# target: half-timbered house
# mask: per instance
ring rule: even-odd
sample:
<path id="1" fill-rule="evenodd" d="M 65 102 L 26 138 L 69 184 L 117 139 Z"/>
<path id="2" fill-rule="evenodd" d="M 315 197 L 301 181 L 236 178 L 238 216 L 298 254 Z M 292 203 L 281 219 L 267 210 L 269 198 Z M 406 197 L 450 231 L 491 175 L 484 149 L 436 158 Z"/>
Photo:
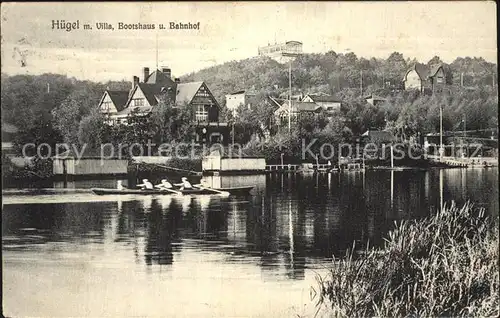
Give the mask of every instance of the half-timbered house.
<path id="1" fill-rule="evenodd" d="M 143 82 L 139 82 L 139 78 L 134 75 L 130 91 L 114 91 L 106 90 L 99 104 L 100 111 L 107 116 L 107 122 L 112 125 L 119 123 L 126 124 L 130 116 L 149 116 L 154 107 L 158 105 L 162 99 L 169 101 L 176 107 L 189 107 L 193 116 L 192 120 L 196 125 L 196 131 L 195 140 L 200 143 L 227 143 L 229 138 L 229 130 L 226 123 L 219 121 L 220 106 L 204 81 L 182 83 L 177 79 L 172 79 L 170 68 L 165 68 L 149 73 L 149 68 L 145 67 L 143 71 Z"/>

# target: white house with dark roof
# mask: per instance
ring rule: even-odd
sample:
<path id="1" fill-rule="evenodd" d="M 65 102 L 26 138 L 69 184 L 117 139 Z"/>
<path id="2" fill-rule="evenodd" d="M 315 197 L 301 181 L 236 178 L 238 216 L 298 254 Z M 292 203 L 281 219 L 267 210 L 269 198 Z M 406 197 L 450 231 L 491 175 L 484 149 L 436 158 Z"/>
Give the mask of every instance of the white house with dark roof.
<path id="1" fill-rule="evenodd" d="M 256 100 L 256 94 L 252 92 L 244 90 L 241 90 L 225 95 L 226 101 L 226 105 L 227 109 L 234 111 L 236 110 L 242 105 L 246 106 L 249 110 L 253 105 L 254 107 Z"/>
<path id="2" fill-rule="evenodd" d="M 108 123 L 113 124 L 121 123 L 126 124 L 129 116 L 146 116 L 150 115 L 153 108 L 164 98 L 172 103 L 174 107 L 189 107 L 193 108 L 193 119 L 196 123 L 197 129 L 196 141 L 203 142 L 227 142 L 229 132 L 227 128 L 227 123 L 223 123 L 219 121 L 220 106 L 204 82 L 194 82 L 182 83 L 177 79 L 172 80 L 171 75 L 171 70 L 167 67 L 149 74 L 149 68 L 145 67 L 143 70 L 143 82 L 139 82 L 139 77 L 133 76 L 132 86 L 130 91 L 114 91 L 106 90 L 99 104 L 99 108 L 103 114 L 108 115 Z"/>
<path id="3" fill-rule="evenodd" d="M 320 106 L 326 111 L 328 112 L 332 112 L 336 110 L 339 110 L 342 104 L 342 103 L 341 99 L 335 96 L 333 96 L 325 94 L 308 94 L 303 97 L 302 102 L 311 102 L 315 103 Z"/>
<path id="4" fill-rule="evenodd" d="M 128 98 L 128 91 L 120 91 L 106 90 L 100 102 L 100 111 L 108 113 L 117 113 L 125 108 Z"/>
<path id="5" fill-rule="evenodd" d="M 313 116 L 318 115 L 323 111 L 323 107 L 313 102 L 308 102 L 293 100 L 281 100 L 282 104 L 279 108 L 275 110 L 274 114 L 276 123 L 279 125 L 283 124 L 288 121 L 289 116 L 293 121 L 298 121 L 306 116 Z"/>
<path id="6" fill-rule="evenodd" d="M 406 73 L 403 79 L 405 90 L 413 89 L 417 89 L 421 92 L 433 92 L 442 89 L 446 84 L 446 75 L 443 64 L 439 64 L 429 67 L 427 65 L 419 63 L 415 63 Z"/>

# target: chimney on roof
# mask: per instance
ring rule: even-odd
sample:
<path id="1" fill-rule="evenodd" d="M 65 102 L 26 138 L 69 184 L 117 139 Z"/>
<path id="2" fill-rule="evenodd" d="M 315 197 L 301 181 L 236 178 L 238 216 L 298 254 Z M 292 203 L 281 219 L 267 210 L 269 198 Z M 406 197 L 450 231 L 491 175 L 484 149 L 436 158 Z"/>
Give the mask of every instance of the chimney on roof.
<path id="1" fill-rule="evenodd" d="M 139 77 L 135 76 L 133 76 L 132 83 L 132 91 L 139 82 Z"/>
<path id="2" fill-rule="evenodd" d="M 175 83 L 180 83 L 180 78 L 175 78 Z"/>
<path id="3" fill-rule="evenodd" d="M 162 67 L 162 72 L 166 77 L 171 78 L 171 69 L 167 67 Z"/>
<path id="4" fill-rule="evenodd" d="M 144 67 L 143 70 L 143 72 L 144 80 L 142 81 L 146 82 L 148 77 L 149 77 L 149 69 L 148 67 Z"/>

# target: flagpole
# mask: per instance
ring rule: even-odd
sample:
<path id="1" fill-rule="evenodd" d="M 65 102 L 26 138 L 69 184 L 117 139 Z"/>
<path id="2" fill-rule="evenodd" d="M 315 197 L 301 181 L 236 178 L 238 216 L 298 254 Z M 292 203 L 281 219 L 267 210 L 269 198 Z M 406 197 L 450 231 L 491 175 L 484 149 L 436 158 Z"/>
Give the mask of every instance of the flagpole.
<path id="1" fill-rule="evenodd" d="M 291 81 L 291 70 L 292 60 L 290 57 L 289 66 L 289 102 L 288 121 L 288 132 L 291 133 L 291 109 L 292 111 L 291 104 L 292 84 Z"/>

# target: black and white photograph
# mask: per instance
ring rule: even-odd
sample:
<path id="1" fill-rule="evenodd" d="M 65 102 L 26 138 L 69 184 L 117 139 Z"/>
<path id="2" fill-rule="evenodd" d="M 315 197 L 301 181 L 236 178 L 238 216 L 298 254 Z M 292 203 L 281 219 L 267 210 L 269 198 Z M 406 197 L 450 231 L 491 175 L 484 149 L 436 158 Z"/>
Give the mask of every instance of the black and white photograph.
<path id="1" fill-rule="evenodd" d="M 490 1 L 275 1 L 61 2 L 1 2 L 1 11 L 2 317 L 185 317 L 270 318 L 375 317 L 500 317 L 498 150 L 498 90 L 497 3 Z"/>

